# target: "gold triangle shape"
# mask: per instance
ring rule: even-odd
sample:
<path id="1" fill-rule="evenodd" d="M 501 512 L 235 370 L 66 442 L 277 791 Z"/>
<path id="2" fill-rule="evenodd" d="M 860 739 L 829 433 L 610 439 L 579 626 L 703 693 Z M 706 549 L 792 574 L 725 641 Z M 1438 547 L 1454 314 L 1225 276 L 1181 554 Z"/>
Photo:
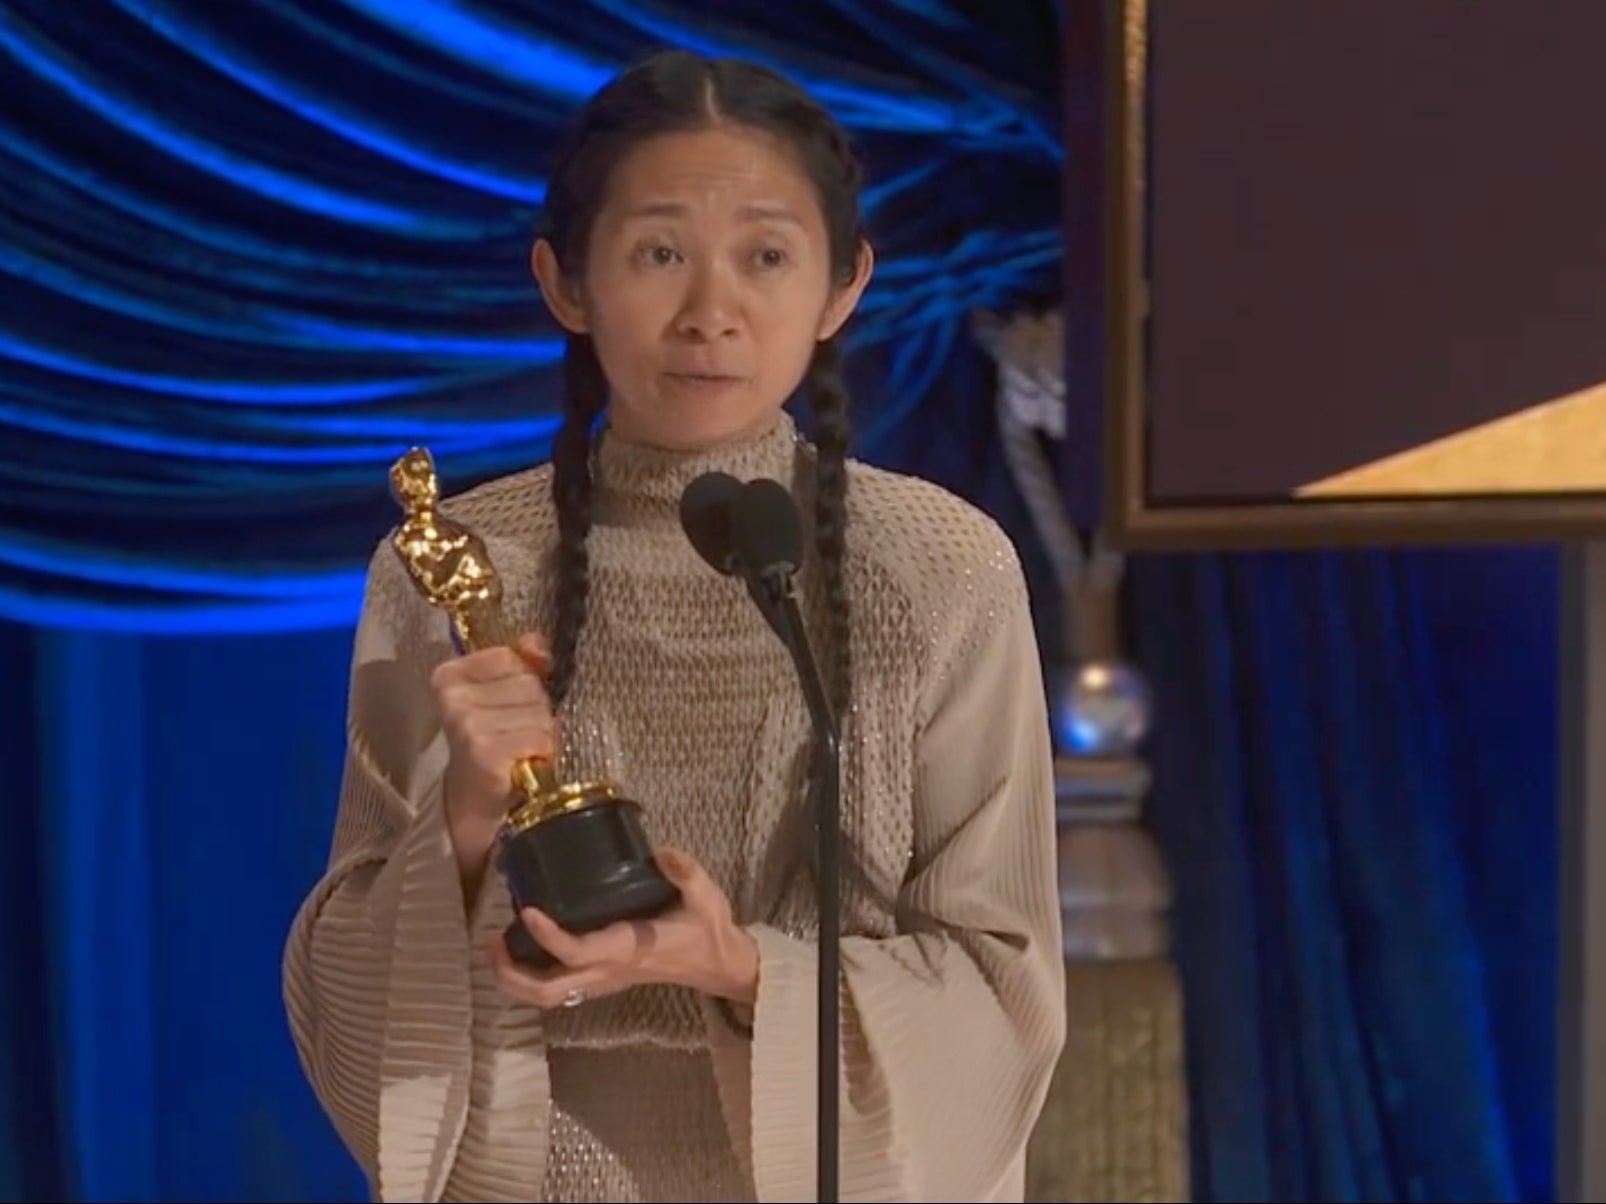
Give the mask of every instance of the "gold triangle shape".
<path id="1" fill-rule="evenodd" d="M 1581 492 L 1606 490 L 1606 387 L 1603 383 L 1301 486 L 1295 496 L 1309 498 L 1525 492 Z"/>

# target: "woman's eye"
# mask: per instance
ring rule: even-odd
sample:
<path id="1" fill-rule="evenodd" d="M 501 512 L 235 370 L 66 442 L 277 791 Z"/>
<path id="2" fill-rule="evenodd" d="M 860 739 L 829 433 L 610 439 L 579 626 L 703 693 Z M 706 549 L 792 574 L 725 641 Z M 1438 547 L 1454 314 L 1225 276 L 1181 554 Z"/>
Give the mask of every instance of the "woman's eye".
<path id="1" fill-rule="evenodd" d="M 649 266 L 662 267 L 673 266 L 678 260 L 678 253 L 674 248 L 664 244 L 653 244 L 642 249 L 640 256 Z"/>
<path id="2" fill-rule="evenodd" d="M 769 269 L 783 267 L 787 260 L 786 252 L 778 248 L 766 248 L 759 251 L 756 256 L 759 266 Z"/>

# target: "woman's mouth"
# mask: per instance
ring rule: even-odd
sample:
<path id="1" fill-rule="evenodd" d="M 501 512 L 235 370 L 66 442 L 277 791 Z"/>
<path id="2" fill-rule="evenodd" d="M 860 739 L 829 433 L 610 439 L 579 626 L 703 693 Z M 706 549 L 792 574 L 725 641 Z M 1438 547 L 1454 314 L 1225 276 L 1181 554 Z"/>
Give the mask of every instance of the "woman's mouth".
<path id="1" fill-rule="evenodd" d="M 742 378 L 732 375 L 709 373 L 695 373 L 670 372 L 664 374 L 664 379 L 671 390 L 697 396 L 713 396 L 728 391 L 741 383 Z"/>

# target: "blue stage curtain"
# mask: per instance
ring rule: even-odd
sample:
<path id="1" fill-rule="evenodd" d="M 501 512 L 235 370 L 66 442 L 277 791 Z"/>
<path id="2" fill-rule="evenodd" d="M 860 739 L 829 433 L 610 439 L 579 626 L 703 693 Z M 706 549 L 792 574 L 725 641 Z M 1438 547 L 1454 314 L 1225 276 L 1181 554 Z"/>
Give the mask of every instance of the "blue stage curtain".
<path id="1" fill-rule="evenodd" d="M 980 25 L 946 0 L 905 0 L 893 7 L 846 0 L 760 9 L 736 0 L 700 4 L 695 21 L 659 5 L 603 0 L 547 5 L 431 0 L 235 0 L 220 6 L 168 0 L 111 0 L 95 6 L 14 0 L 0 7 L 0 53 L 9 104 L 0 120 L 0 423 L 8 442 L 0 466 L 0 614 L 26 622 L 158 632 L 314 629 L 352 619 L 366 550 L 393 512 L 383 487 L 388 464 L 414 441 L 429 444 L 452 490 L 545 455 L 555 423 L 560 332 L 544 313 L 527 268 L 546 155 L 579 102 L 618 68 L 661 43 L 755 56 L 811 85 L 851 129 L 873 173 L 864 203 L 878 250 L 878 278 L 849 334 L 852 350 L 880 366 L 878 402 L 861 413 L 860 447 L 878 450 L 945 379 L 971 309 L 1054 288 L 1059 268 L 1054 10 L 1034 3 Z"/>
<path id="2" fill-rule="evenodd" d="M 342 751 L 342 703 L 350 635 L 345 629 L 191 639 L 2 625 L 0 647 L 8 722 L 0 769 L 18 789 L 0 852 L 0 901 L 4 907 L 7 973 L 0 977 L 0 1047 L 8 1052 L 0 1094 L 0 1199 L 112 1201 L 257 1200 L 361 1200 L 363 1187 L 303 1083 L 282 1015 L 278 962 L 291 914 L 326 856 Z"/>
<path id="3" fill-rule="evenodd" d="M 880 270 L 852 339 L 859 456 L 934 478 L 995 512 L 1024 549 L 1047 632 L 1054 629 L 1048 574 L 994 447 L 990 367 L 963 335 L 969 312 L 1054 295 L 1060 279 L 1059 6 L 1050 0 L 821 0 L 808 6 L 701 0 L 694 15 L 650 0 L 331 0 L 9 1 L 0 6 L 0 429 L 0 772 L 7 804 L 0 853 L 0 1200 L 360 1200 L 361 1183 L 301 1079 L 279 1005 L 279 955 L 292 912 L 325 860 L 338 780 L 346 667 L 361 566 L 393 513 L 382 482 L 391 458 L 413 441 L 430 444 L 454 488 L 544 455 L 553 425 L 556 339 L 524 270 L 543 152 L 582 96 L 628 59 L 660 43 L 759 56 L 804 79 L 841 114 L 867 153 Z M 1427 557 L 1144 561 L 1134 571 L 1134 635 L 1162 703 L 1154 816 L 1180 880 L 1178 940 L 1189 996 L 1198 1200 L 1548 1198 L 1551 993 L 1549 646 L 1543 563 Z M 1507 639 L 1487 642 L 1464 625 L 1481 606 Z"/>
<path id="4" fill-rule="evenodd" d="M 1150 818 L 1176 880 L 1176 946 L 1185 982 L 1197 1198 L 1227 1201 L 1540 1201 L 1554 1199 L 1551 1142 L 1554 1112 L 1556 561 L 1550 549 L 1141 558 L 1133 567 L 1130 624 L 1136 656 L 1155 678 L 1160 718 L 1148 751 L 1157 773 Z"/>

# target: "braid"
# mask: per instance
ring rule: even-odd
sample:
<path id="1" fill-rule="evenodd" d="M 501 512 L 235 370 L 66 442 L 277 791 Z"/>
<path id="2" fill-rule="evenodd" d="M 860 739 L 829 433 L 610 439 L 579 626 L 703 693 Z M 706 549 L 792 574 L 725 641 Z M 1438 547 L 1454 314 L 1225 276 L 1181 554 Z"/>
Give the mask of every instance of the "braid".
<path id="1" fill-rule="evenodd" d="M 589 583 L 589 562 L 587 539 L 591 525 L 591 425 L 607 404 L 607 384 L 593 346 L 587 335 L 569 336 L 564 359 L 563 421 L 554 439 L 552 489 L 557 518 L 559 541 L 556 553 L 556 615 L 552 640 L 552 664 L 547 688 L 555 709 L 561 705 L 573 684 L 579 638 L 585 620 Z"/>
<path id="2" fill-rule="evenodd" d="M 831 647 L 827 686 L 840 731 L 845 732 L 852 690 L 851 611 L 846 580 L 847 454 L 850 441 L 849 396 L 842 377 L 840 346 L 834 337 L 817 345 L 806 376 L 814 416 L 815 472 L 814 505 L 816 546 Z M 867 872 L 865 857 L 852 839 L 844 831 L 840 869 L 846 884 L 867 898 L 887 903 Z M 813 879 L 818 876 L 817 852 L 810 843 L 806 858 L 800 858 Z M 782 877 L 784 895 L 799 868 L 796 860 Z"/>
<path id="3" fill-rule="evenodd" d="M 834 337 L 818 344 L 807 373 L 815 421 L 816 464 L 815 511 L 816 538 L 832 651 L 828 689 L 840 723 L 851 697 L 851 616 L 845 576 L 847 455 L 851 432 L 846 388 L 842 378 L 840 349 Z"/>

